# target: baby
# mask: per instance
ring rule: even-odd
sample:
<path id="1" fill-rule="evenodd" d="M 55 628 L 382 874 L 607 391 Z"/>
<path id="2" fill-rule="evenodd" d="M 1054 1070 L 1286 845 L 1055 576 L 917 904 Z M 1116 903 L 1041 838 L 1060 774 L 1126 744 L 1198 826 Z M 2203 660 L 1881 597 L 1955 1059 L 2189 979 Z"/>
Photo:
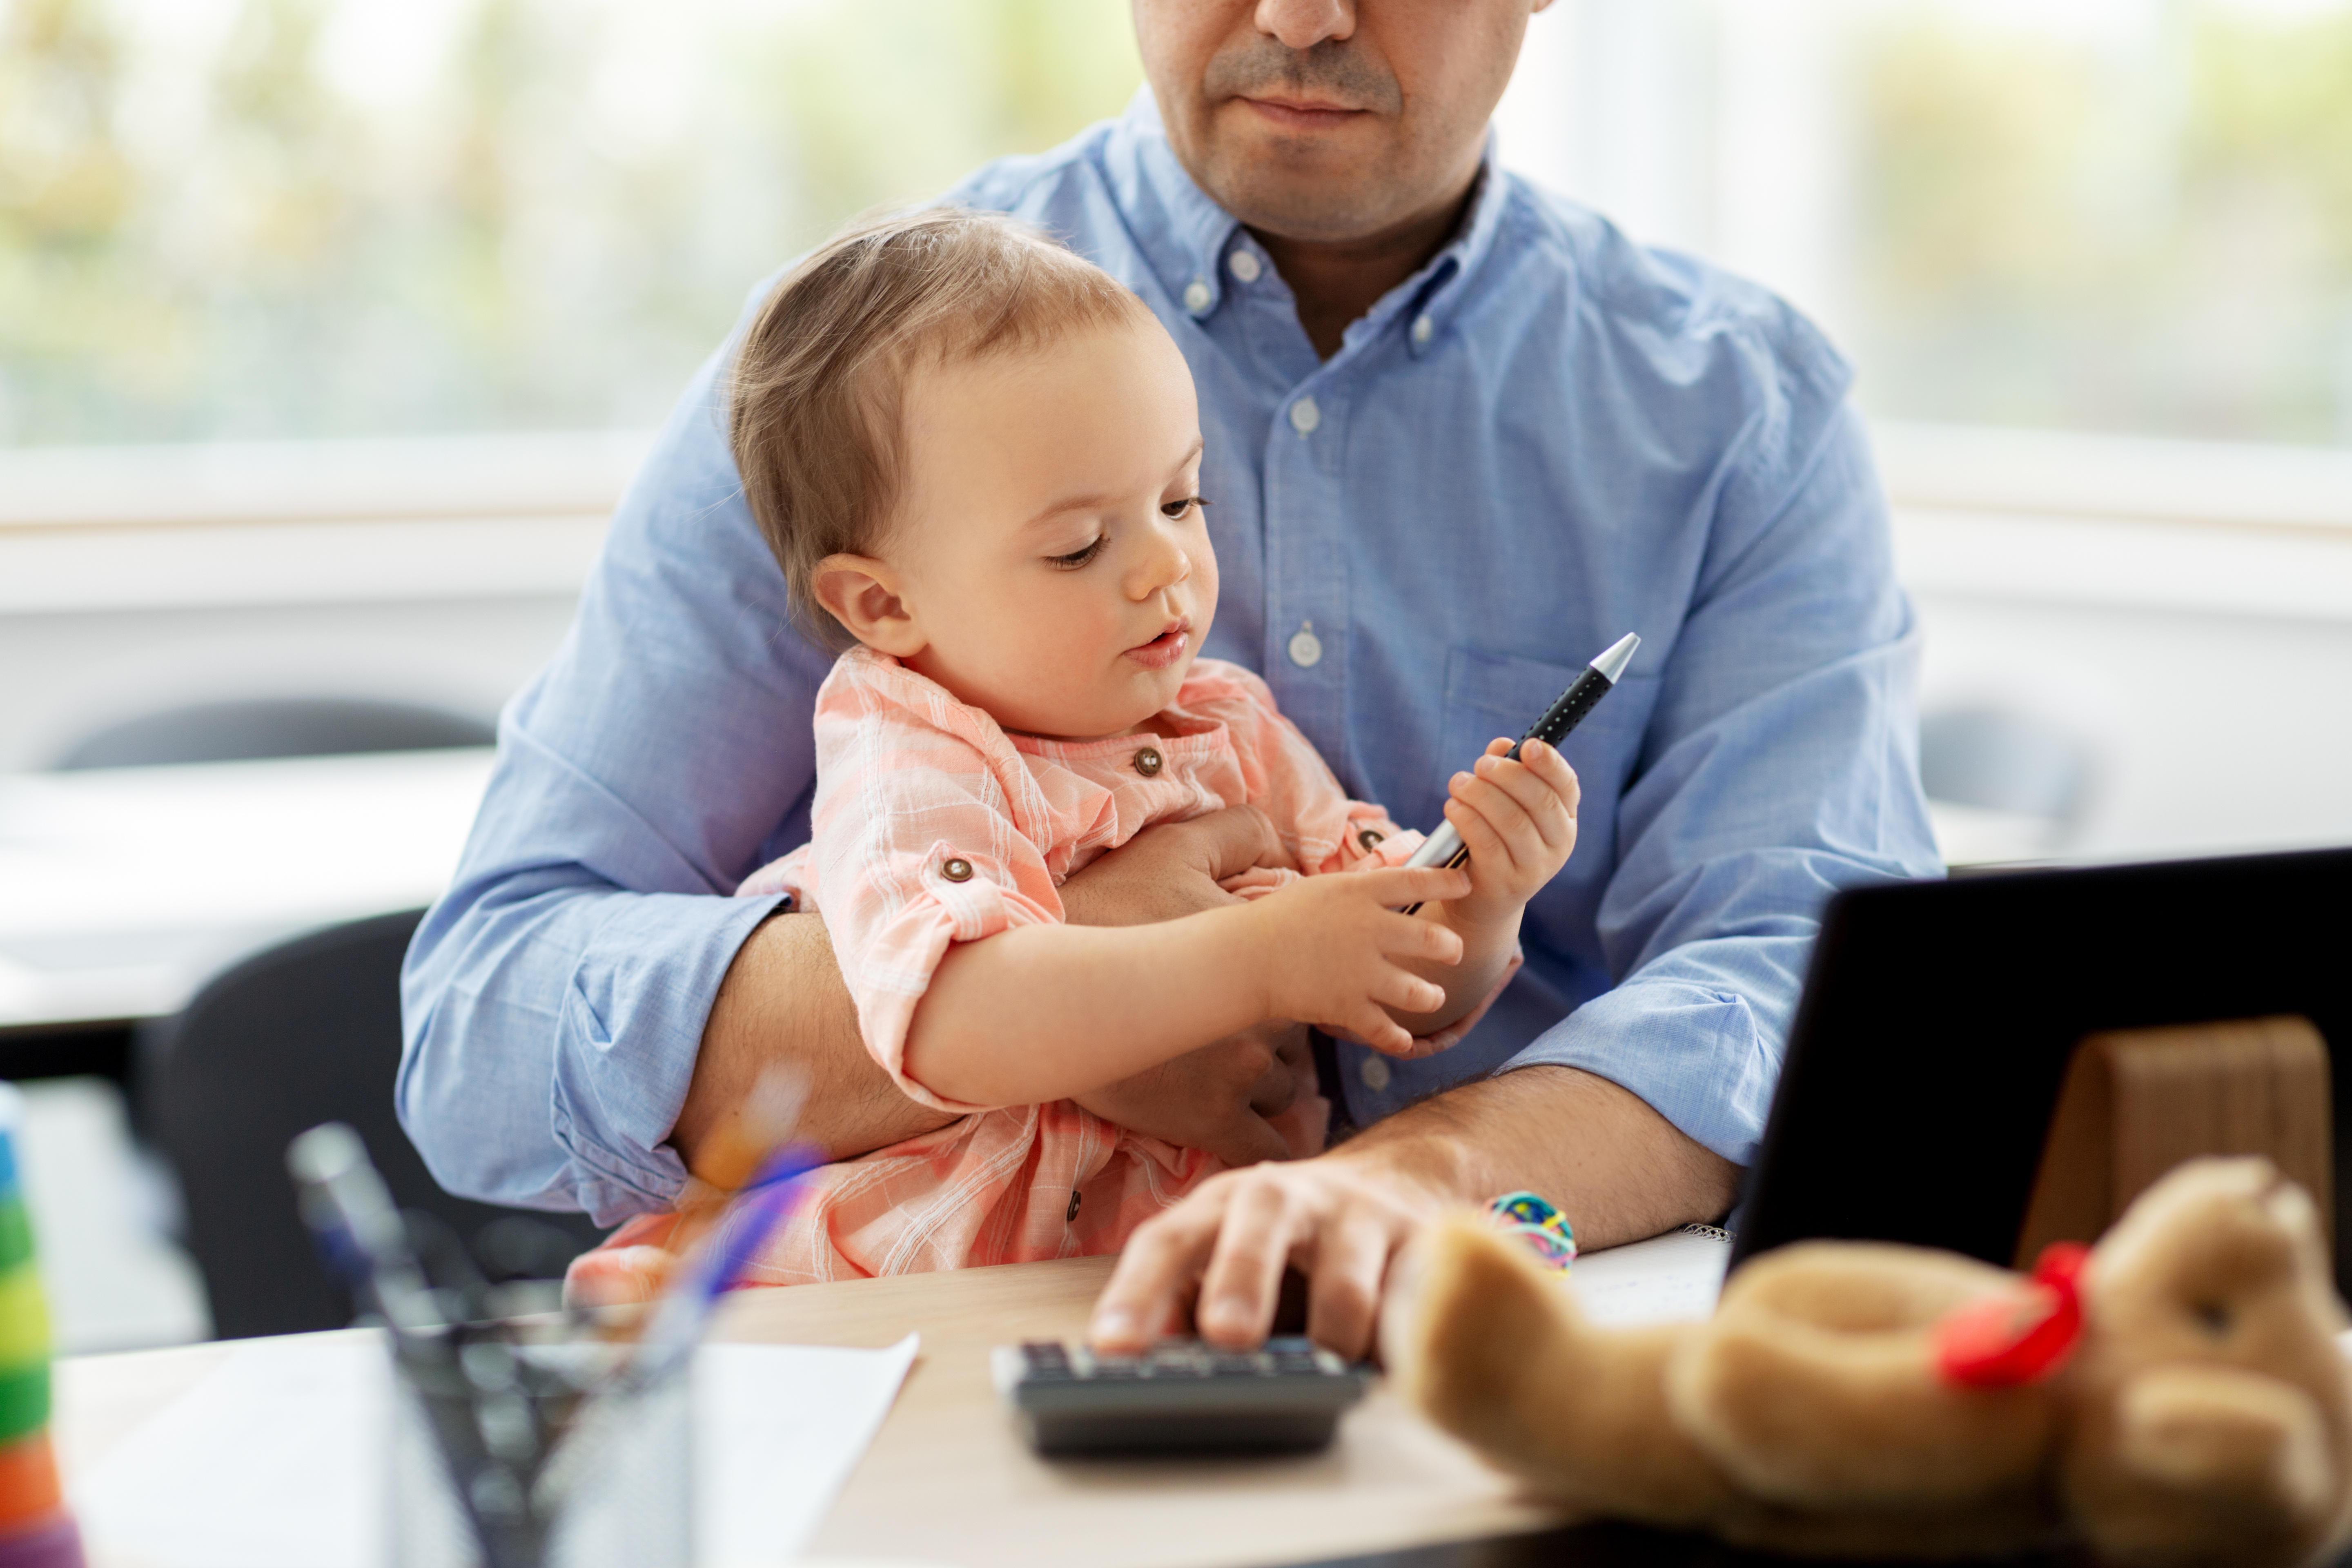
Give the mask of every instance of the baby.
<path id="1" fill-rule="evenodd" d="M 823 247 L 778 286 L 739 349 L 730 434 L 749 503 L 807 625 L 845 650 L 816 697 L 814 842 L 747 879 L 742 894 L 787 892 L 824 918 L 867 1047 L 908 1096 L 960 1116 L 938 1131 L 824 1170 L 752 1277 L 781 1284 L 1116 1251 L 1137 1226 L 1222 1167 L 1210 1156 L 1123 1131 L 1071 1100 L 1269 1018 L 1305 1021 L 1405 1058 L 1456 1041 L 1515 969 L 1523 906 L 1563 865 L 1575 841 L 1575 777 L 1556 751 L 1533 744 L 1514 763 L 1503 740 L 1453 784 L 1445 811 L 1472 852 L 1467 869 L 1402 868 L 1419 837 L 1347 794 L 1255 674 L 1197 654 L 1217 612 L 1218 574 L 1199 484 L 1203 441 L 1186 361 L 1151 311 L 1111 278 L 1013 219 L 932 209 L 855 228 Z M 1266 815 L 1288 859 L 1229 882 L 1243 901 L 1162 923 L 1107 929 L 1066 924 L 1058 890 L 1065 879 L 1153 825 L 1244 804 Z M 1320 1119 L 1291 1122 L 1299 1154 L 1320 1147 Z"/>

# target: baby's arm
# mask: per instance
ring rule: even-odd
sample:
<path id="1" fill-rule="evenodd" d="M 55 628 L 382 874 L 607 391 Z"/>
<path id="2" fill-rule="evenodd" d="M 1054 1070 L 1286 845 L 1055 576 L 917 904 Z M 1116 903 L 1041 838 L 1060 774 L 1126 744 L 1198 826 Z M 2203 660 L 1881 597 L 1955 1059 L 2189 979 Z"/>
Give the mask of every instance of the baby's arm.
<path id="1" fill-rule="evenodd" d="M 1461 1020 L 1484 1001 L 1505 976 L 1518 946 L 1519 923 L 1527 902 L 1561 869 L 1575 847 L 1580 788 L 1575 773 L 1556 748 L 1529 740 L 1516 762 L 1507 757 L 1512 742 L 1497 738 L 1469 772 L 1453 776 L 1444 813 L 1470 851 L 1468 895 L 1423 906 L 1419 917 L 1447 927 L 1462 939 L 1460 962 L 1442 968 L 1407 962 L 1407 966 L 1444 991 L 1444 1002 L 1428 1013 L 1391 1012 L 1396 1022 L 1412 1036 L 1425 1038 Z"/>
<path id="2" fill-rule="evenodd" d="M 1255 901 L 1148 926 L 1096 929 L 1039 922 L 949 948 L 911 1017 L 902 1058 L 908 1076 L 941 1099 L 981 1105 L 1031 1104 L 1090 1092 L 1270 1016 L 1340 1029 L 1391 1052 L 1410 1049 L 1410 1038 L 1391 1015 L 1444 1007 L 1445 988 L 1431 980 L 1459 958 L 1463 943 L 1447 921 L 1403 917 L 1401 906 L 1473 896 L 1474 878 L 1434 867 L 1307 879 Z"/>

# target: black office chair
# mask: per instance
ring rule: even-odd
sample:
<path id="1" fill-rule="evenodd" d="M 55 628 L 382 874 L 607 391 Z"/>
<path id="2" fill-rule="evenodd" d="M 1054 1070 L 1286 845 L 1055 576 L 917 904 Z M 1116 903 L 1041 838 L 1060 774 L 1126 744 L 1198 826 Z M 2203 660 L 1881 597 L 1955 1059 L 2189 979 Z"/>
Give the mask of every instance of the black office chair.
<path id="1" fill-rule="evenodd" d="M 396 1121 L 392 1092 L 401 1049 L 397 975 L 421 910 L 367 919 L 295 939 L 245 961 L 209 983 L 176 1021 L 144 1037 L 140 1076 L 144 1125 L 177 1175 L 184 1199 L 186 1240 L 204 1277 L 217 1337 L 229 1338 L 339 1327 L 351 1321 L 352 1304 L 327 1279 L 299 1215 L 284 1161 L 288 1142 L 305 1129 L 333 1119 L 357 1129 L 401 1207 L 430 1213 L 478 1250 L 539 1249 L 534 1274 L 554 1272 L 601 1234 L 581 1215 L 530 1214 L 452 1198 L 435 1183 Z"/>
<path id="2" fill-rule="evenodd" d="M 417 704 L 345 697 L 252 699 L 184 706 L 124 720 L 82 738 L 51 765 L 60 771 L 485 746 L 495 744 L 495 727 L 484 719 Z"/>
<path id="3" fill-rule="evenodd" d="M 2058 832 L 2077 823 L 2091 794 L 2096 770 L 2093 749 L 2084 739 L 2038 717 L 1996 706 L 1974 705 L 1938 710 L 1924 716 L 1921 724 L 1921 771 L 1924 789 L 1929 799 L 2044 819 Z"/>

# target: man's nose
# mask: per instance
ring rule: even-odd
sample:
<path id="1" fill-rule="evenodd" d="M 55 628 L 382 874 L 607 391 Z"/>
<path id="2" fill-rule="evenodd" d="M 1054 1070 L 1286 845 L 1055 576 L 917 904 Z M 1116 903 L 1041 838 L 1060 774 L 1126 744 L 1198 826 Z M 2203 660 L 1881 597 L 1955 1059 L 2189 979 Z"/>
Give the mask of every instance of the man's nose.
<path id="1" fill-rule="evenodd" d="M 1257 29 L 1294 50 L 1304 51 L 1323 41 L 1351 37 L 1356 23 L 1354 0 L 1258 0 L 1255 21 Z"/>

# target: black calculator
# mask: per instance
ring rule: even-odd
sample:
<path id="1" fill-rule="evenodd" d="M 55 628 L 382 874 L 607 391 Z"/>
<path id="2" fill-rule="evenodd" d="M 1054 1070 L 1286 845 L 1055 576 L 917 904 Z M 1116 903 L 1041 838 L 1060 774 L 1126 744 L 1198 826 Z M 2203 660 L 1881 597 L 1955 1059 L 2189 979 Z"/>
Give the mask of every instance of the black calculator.
<path id="1" fill-rule="evenodd" d="M 1194 1340 L 1169 1340 L 1139 1356 L 1102 1356 L 1082 1344 L 1039 1342 L 996 1348 L 992 1361 L 995 1383 L 1036 1451 L 1054 1457 L 1160 1453 L 1268 1453 L 1315 1450 L 1330 1443 L 1339 1416 L 1363 1396 L 1374 1374 L 1365 1363 L 1351 1363 L 1302 1338 L 1277 1338 L 1255 1352 L 1227 1352 Z"/>

